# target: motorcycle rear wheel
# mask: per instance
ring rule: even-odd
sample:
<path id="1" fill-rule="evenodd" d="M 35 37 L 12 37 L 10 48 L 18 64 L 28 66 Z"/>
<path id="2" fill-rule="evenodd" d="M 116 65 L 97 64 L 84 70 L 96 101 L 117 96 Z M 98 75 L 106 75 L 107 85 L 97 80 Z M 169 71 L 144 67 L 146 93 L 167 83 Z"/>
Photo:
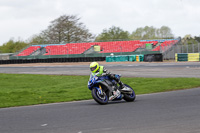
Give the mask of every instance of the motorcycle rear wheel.
<path id="1" fill-rule="evenodd" d="M 108 98 L 104 90 L 101 91 L 103 91 L 103 95 L 100 95 L 97 89 L 95 88 L 93 88 L 92 91 L 92 96 L 95 101 L 100 104 L 103 105 L 107 104 L 109 99 Z"/>

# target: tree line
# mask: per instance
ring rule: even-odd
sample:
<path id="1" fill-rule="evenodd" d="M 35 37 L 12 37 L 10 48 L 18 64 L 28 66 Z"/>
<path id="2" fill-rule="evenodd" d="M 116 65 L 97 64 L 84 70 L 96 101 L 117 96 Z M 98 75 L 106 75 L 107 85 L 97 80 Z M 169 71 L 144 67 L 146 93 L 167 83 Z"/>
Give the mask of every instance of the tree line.
<path id="1" fill-rule="evenodd" d="M 103 31 L 99 34 L 97 36 L 91 33 L 90 32 L 85 25 L 81 22 L 80 23 L 80 18 L 75 15 L 63 15 L 58 18 L 50 22 L 50 25 L 44 30 L 40 33 L 31 37 L 28 41 L 20 41 L 22 40 L 15 41 L 12 39 L 0 46 L 0 53 L 13 53 L 22 49 L 26 47 L 30 44 L 53 44 L 74 43 L 86 42 L 97 41 L 107 41 L 128 40 L 135 40 L 156 39 L 173 39 L 174 37 L 170 28 L 166 26 L 163 26 L 159 28 L 156 28 L 152 26 L 147 26 L 138 28 L 134 31 L 131 33 L 122 29 L 119 27 L 113 26 L 107 29 L 103 29 Z"/>

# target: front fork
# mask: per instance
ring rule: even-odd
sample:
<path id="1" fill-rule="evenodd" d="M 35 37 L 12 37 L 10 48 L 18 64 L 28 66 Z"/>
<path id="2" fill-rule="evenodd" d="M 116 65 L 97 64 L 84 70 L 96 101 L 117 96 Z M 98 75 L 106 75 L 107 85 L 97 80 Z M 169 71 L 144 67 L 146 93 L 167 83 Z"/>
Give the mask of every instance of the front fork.
<path id="1" fill-rule="evenodd" d="M 100 95 L 103 95 L 103 93 L 101 85 L 98 85 L 100 86 L 95 88 L 98 90 L 98 91 Z"/>

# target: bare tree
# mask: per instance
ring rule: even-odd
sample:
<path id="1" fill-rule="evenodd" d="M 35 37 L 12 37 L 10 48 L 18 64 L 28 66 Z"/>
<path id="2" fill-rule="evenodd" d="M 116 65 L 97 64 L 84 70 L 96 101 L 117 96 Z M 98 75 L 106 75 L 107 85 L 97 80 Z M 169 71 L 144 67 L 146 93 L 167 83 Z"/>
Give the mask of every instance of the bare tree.
<path id="1" fill-rule="evenodd" d="M 95 41 L 111 41 L 118 40 L 129 39 L 129 34 L 131 34 L 127 31 L 122 30 L 120 27 L 112 26 L 112 27 L 108 29 L 104 29 L 103 32 L 96 37 Z"/>
<path id="2" fill-rule="evenodd" d="M 46 30 L 42 31 L 39 36 L 35 36 L 35 38 L 31 40 L 34 40 L 36 43 L 38 38 L 39 40 L 40 38 L 39 42 L 41 43 L 41 38 L 43 43 L 60 43 L 83 42 L 90 41 L 95 38 L 94 37 L 89 31 L 86 27 L 82 22 L 79 22 L 80 20 L 81 19 L 74 15 L 68 15 L 70 16 L 64 15 L 52 21 L 51 22 L 51 23 Z"/>
<path id="3" fill-rule="evenodd" d="M 170 28 L 166 26 L 162 26 L 159 30 L 158 28 L 159 32 L 157 33 L 161 33 L 158 35 L 162 38 L 173 38 L 174 36 L 172 33 L 171 29 Z"/>
<path id="4" fill-rule="evenodd" d="M 161 26 L 163 27 L 159 28 L 158 29 L 152 26 L 151 27 L 147 26 L 143 27 L 145 28 L 142 27 L 138 28 L 134 31 L 133 31 L 131 35 L 131 39 L 138 39 L 136 40 L 145 39 L 165 39 L 170 38 L 168 39 L 174 38 L 174 34 L 173 36 L 171 29 L 170 28 L 166 26 Z"/>

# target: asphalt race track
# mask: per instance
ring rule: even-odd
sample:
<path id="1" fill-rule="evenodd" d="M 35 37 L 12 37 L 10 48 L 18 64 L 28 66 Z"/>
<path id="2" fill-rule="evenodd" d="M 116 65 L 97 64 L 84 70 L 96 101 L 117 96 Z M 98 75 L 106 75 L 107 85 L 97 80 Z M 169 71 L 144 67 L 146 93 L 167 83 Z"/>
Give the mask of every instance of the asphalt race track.
<path id="1" fill-rule="evenodd" d="M 42 105 L 23 107 L 0 109 L 0 132 L 3 133 L 200 133 L 200 87 L 195 89 L 152 94 L 146 95 L 138 95 L 136 101 L 130 103 L 122 101 L 120 102 L 111 102 L 107 105 L 99 105 L 92 100 L 86 101 L 65 103 Z"/>
<path id="2" fill-rule="evenodd" d="M 200 78 L 200 62 L 179 62 L 159 63 L 131 63 L 128 62 L 124 63 L 109 63 L 103 64 L 107 69 L 113 73 L 122 74 L 122 76 L 131 77 L 196 77 Z M 79 63 L 81 64 L 71 65 L 50 65 L 46 64 L 41 66 L 42 65 L 38 65 L 32 66 L 26 64 L 19 66 L 20 65 L 15 66 L 5 65 L 0 65 L 0 73 L 11 73 L 32 74 L 48 74 L 69 75 L 88 75 L 90 74 L 89 67 L 89 63 L 83 64 Z"/>
<path id="3" fill-rule="evenodd" d="M 107 105 L 99 105 L 93 100 L 74 102 L 51 104 L 31 106 L 8 108 L 0 109 L 0 133 L 200 133 L 200 88 L 195 88 L 186 90 L 168 92 L 142 95 L 137 95 L 135 102 L 124 102 L 126 101 L 111 102 Z M 117 64 L 105 64 L 106 68 L 113 72 L 119 72 L 125 76 L 155 77 L 200 77 L 200 62 L 193 62 L 191 63 L 128 63 L 116 65 Z M 66 65 L 54 66 L 6 66 L 2 65 L 0 68 L 0 73 L 22 73 L 45 74 L 64 74 L 68 75 L 71 71 L 72 74 L 84 75 L 89 74 L 88 65 L 72 65 L 64 66 Z"/>

